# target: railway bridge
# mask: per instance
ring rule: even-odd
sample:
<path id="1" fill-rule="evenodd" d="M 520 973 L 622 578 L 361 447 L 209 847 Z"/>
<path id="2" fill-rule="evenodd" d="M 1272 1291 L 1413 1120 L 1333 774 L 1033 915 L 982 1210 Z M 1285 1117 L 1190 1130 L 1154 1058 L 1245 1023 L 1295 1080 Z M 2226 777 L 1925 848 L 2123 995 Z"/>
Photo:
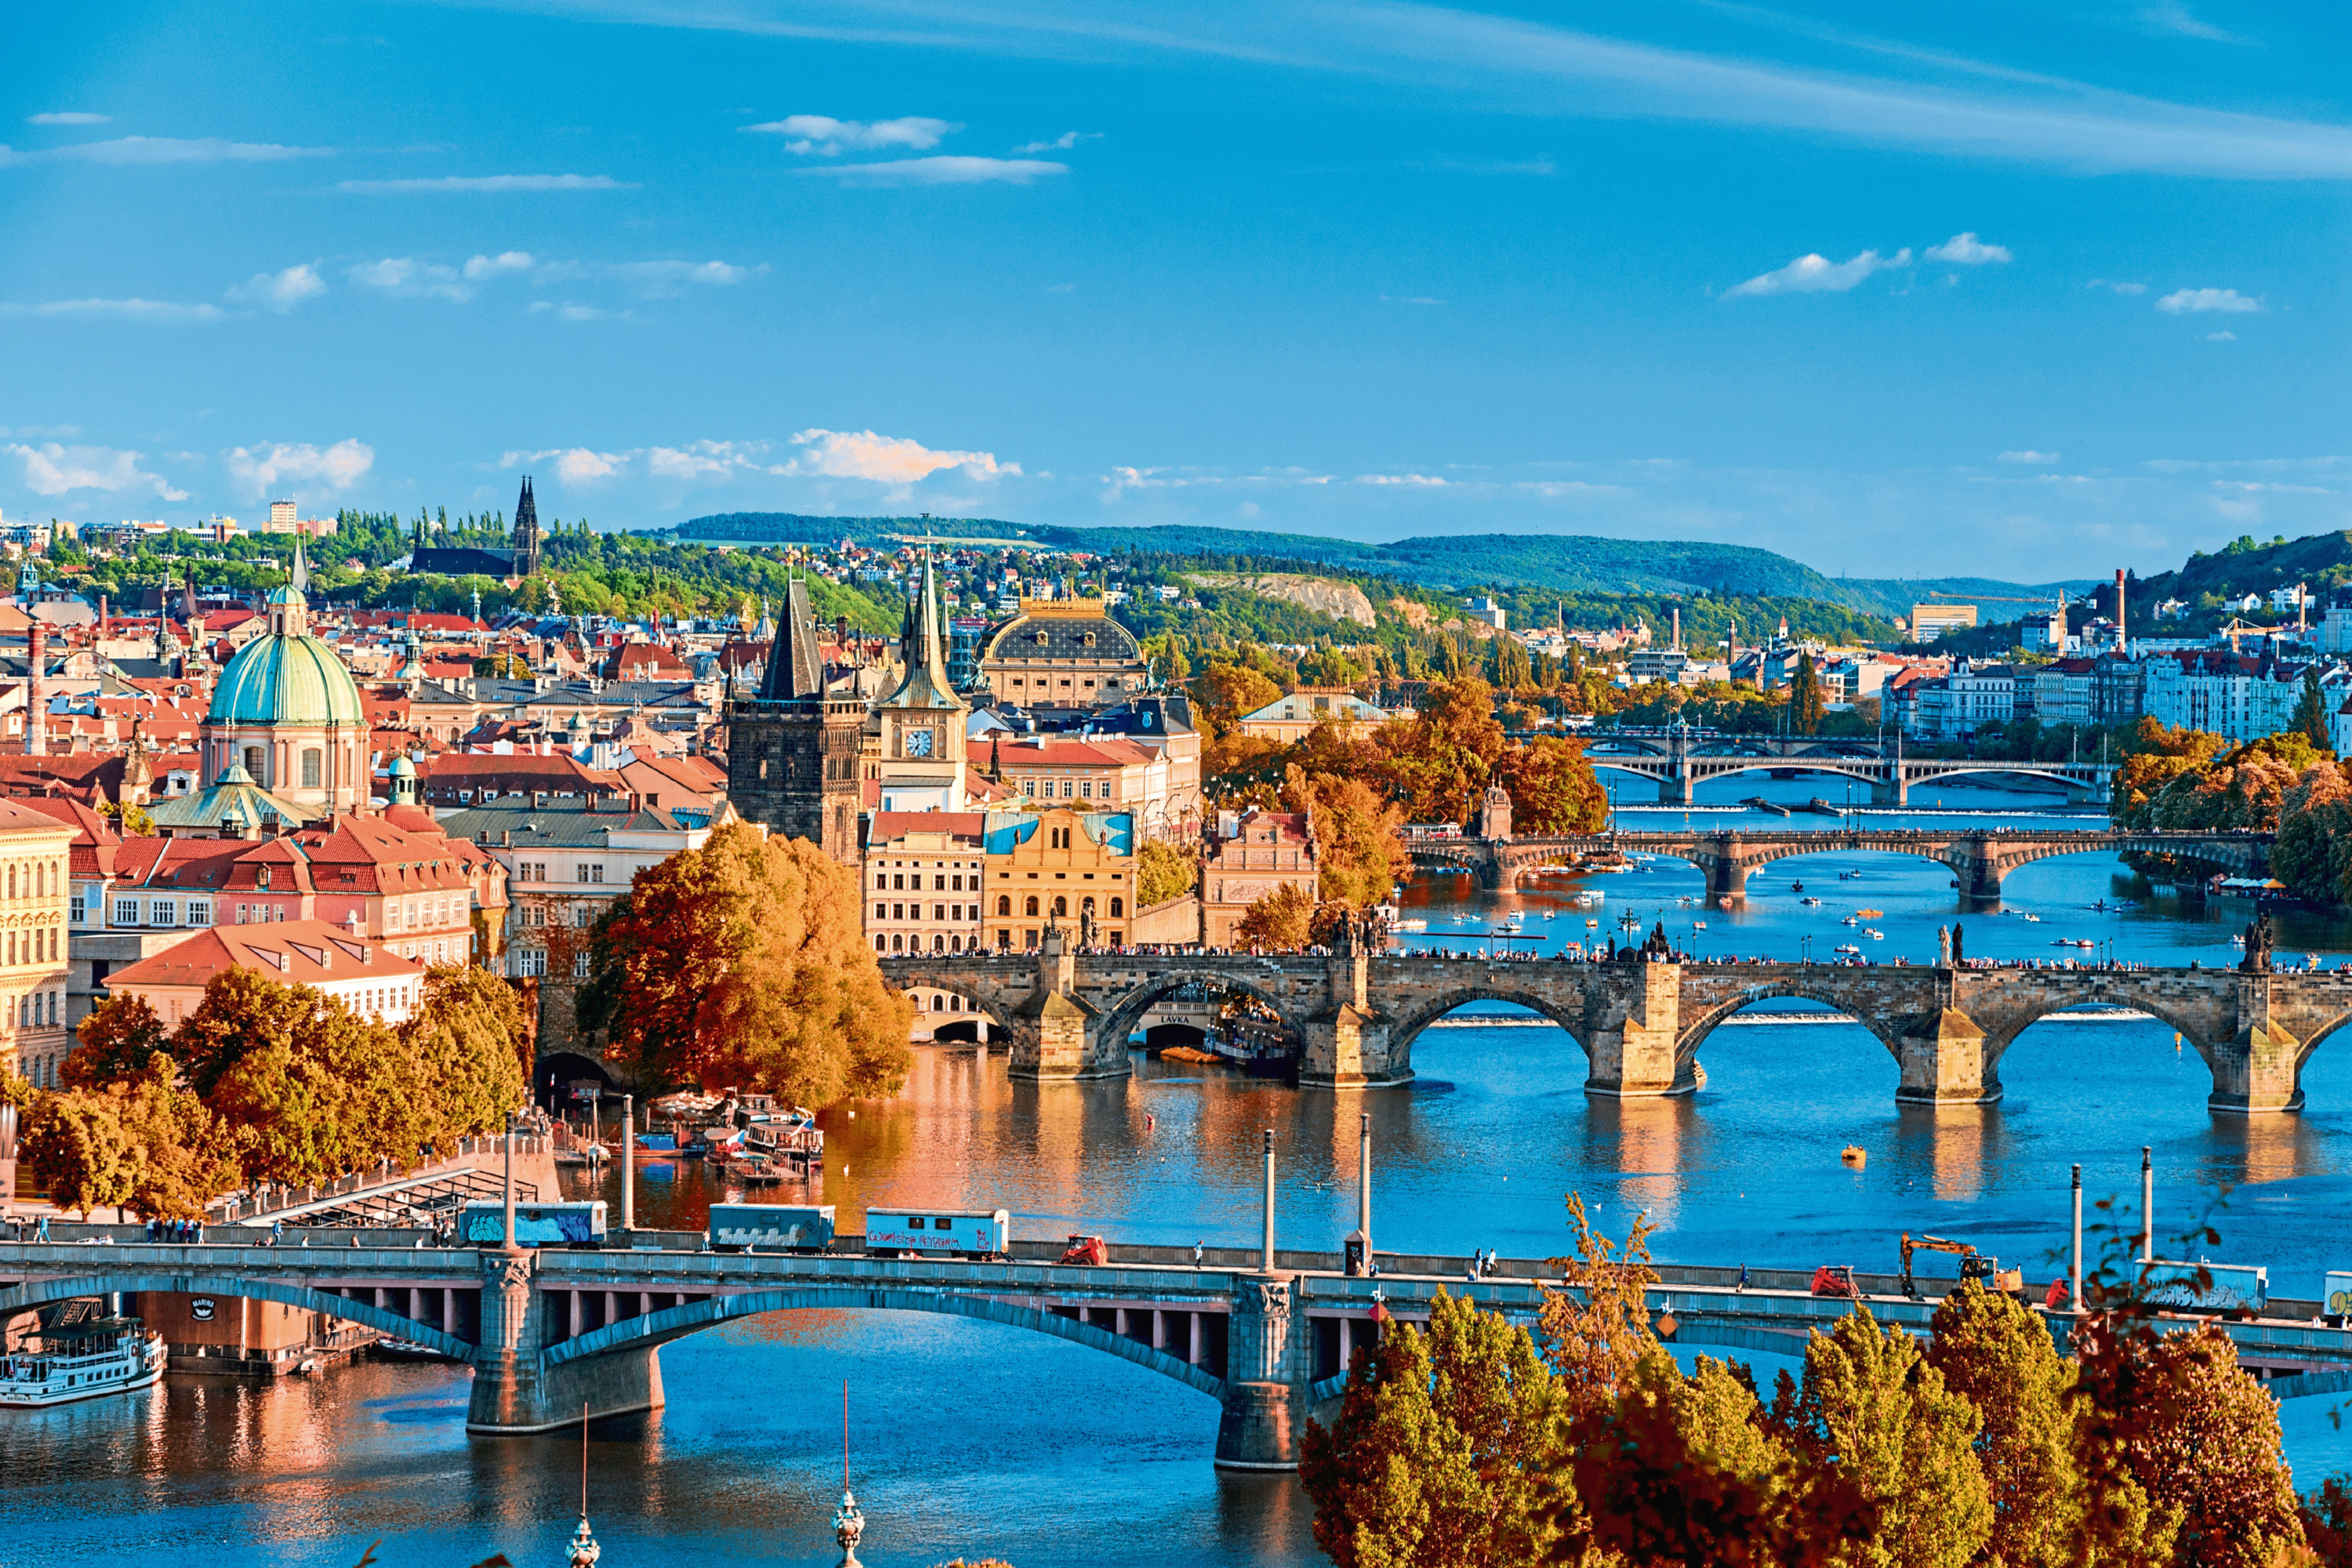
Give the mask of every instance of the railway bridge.
<path id="1" fill-rule="evenodd" d="M 1412 1041 L 1432 1023 L 1470 1003 L 1504 1002 L 1526 1007 L 1558 1024 L 1584 1052 L 1587 1093 L 1623 1099 L 1689 1094 L 1704 1083 L 1701 1050 L 1725 1018 L 1764 1001 L 1797 997 L 1855 1018 L 1888 1052 L 1895 1066 L 1895 1099 L 1904 1103 L 1980 1103 L 1999 1100 L 2000 1058 L 2027 1026 L 2052 1014 L 2085 1006 L 2125 1006 L 2151 1013 L 2194 1044 L 2212 1075 L 2209 1108 L 2225 1113 L 2263 1114 L 2301 1108 L 2300 1070 L 2314 1050 L 2352 1016 L 2352 971 L 2277 973 L 2201 968 L 2032 968 L 1724 963 L 1571 962 L 1339 950 L 1318 954 L 1080 952 L 1060 931 L 1048 931 L 1037 953 L 929 954 L 881 961 L 892 984 L 952 991 L 1004 1026 L 1014 1077 L 1041 1081 L 1126 1077 L 1131 1070 L 1129 1037 L 1150 1005 L 1191 984 L 1255 998 L 1301 1041 L 1299 1083 L 1311 1089 L 1370 1088 L 1410 1081 Z"/>
<path id="2" fill-rule="evenodd" d="M 2061 787 L 2069 802 L 2106 805 L 2118 765 L 2103 762 L 1999 762 L 1963 758 L 1906 757 L 1898 743 L 1890 750 L 1867 741 L 1813 738 L 1708 737 L 1670 731 L 1656 737 L 1603 733 L 1593 738 L 1584 754 L 1591 766 L 1654 782 L 1661 804 L 1691 806 L 1697 784 L 1757 772 L 1823 773 L 1867 784 L 1874 805 L 1906 806 L 1914 786 L 1967 780 L 1978 784 L 1989 778 L 2034 779 Z"/>
<path id="3" fill-rule="evenodd" d="M 1409 846 L 1416 863 L 1467 867 L 1488 887 L 1504 887 L 1545 866 L 1621 854 L 1648 854 L 1686 860 L 1706 873 L 1708 897 L 1713 902 L 1745 897 L 1749 874 L 1780 859 L 1840 851 L 1897 854 L 1937 861 L 1951 869 L 1965 901 L 1980 904 L 1999 900 L 2005 876 L 2022 866 L 2056 856 L 2104 852 L 2166 856 L 2225 875 L 2259 877 L 2266 874 L 2273 835 L 2249 831 L 2204 833 L 2018 828 L 1892 829 L 1839 827 L 1820 829 L 1636 831 L 1523 837 L 1509 836 L 1416 838 Z"/>
<path id="4" fill-rule="evenodd" d="M 486 1436 L 528 1435 L 664 1405 L 660 1346 L 701 1330 L 771 1311 L 802 1309 L 907 1310 L 946 1314 L 1052 1334 L 1176 1380 L 1218 1404 L 1215 1462 L 1223 1468 L 1273 1470 L 1294 1468 L 1305 1419 L 1330 1417 L 1355 1347 L 1376 1337 L 1381 1318 L 1425 1318 L 1441 1289 L 1526 1321 L 1561 1282 L 1558 1261 L 1514 1258 L 1476 1278 L 1468 1259 L 1381 1253 L 1377 1278 L 1349 1277 L 1330 1253 L 1114 1246 L 1107 1266 L 1059 1266 L 1059 1244 L 1015 1243 L 1012 1260 L 971 1261 L 865 1254 L 856 1236 L 827 1255 L 733 1254 L 690 1249 L 698 1238 L 682 1233 L 623 1233 L 604 1251 L 365 1246 L 383 1232 L 314 1233 L 351 1246 L 0 1244 L 0 1321 L 47 1302 L 95 1294 L 158 1292 L 267 1300 L 307 1309 L 430 1346 L 471 1368 L 468 1431 Z M 1803 1270 L 1761 1271 L 1742 1289 L 1735 1269 L 1664 1266 L 1648 1301 L 1675 1342 L 1801 1353 L 1804 1334 L 1853 1310 L 1848 1300 L 1811 1297 Z M 2306 1375 L 2310 1393 L 2342 1386 L 2352 1369 L 2352 1332 L 2317 1325 L 2315 1301 L 2266 1319 L 2224 1325 L 2248 1359 Z M 1864 1277 L 1871 1312 L 1923 1330 L 1936 1303 L 1899 1295 L 1891 1278 Z M 2069 1321 L 2062 1312 L 2048 1320 L 2060 1336 Z"/>

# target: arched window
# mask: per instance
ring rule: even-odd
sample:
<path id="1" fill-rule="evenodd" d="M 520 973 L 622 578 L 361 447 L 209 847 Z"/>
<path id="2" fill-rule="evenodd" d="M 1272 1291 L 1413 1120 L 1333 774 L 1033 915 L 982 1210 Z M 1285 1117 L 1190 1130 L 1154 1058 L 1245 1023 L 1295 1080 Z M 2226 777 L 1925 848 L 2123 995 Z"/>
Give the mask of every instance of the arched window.
<path id="1" fill-rule="evenodd" d="M 1009 917 L 1012 912 L 1012 901 L 1009 896 L 1001 894 L 997 901 L 996 913 L 1002 917 Z"/>
<path id="2" fill-rule="evenodd" d="M 1116 918 L 1123 916 L 1123 900 L 1118 896 L 1112 896 L 1109 900 L 1108 910 L 1110 916 Z"/>
<path id="3" fill-rule="evenodd" d="M 1082 913 L 1090 914 L 1095 912 L 1097 908 L 1096 901 L 1092 895 L 1084 897 L 1081 900 L 1080 906 Z"/>
<path id="4" fill-rule="evenodd" d="M 932 952 L 939 952 L 946 951 L 946 941 L 943 935 L 934 933 Z"/>
<path id="5" fill-rule="evenodd" d="M 881 935 L 877 934 L 875 939 L 877 952 L 883 952 L 886 949 L 885 938 Z"/>
<path id="6" fill-rule="evenodd" d="M 904 934 L 894 933 L 892 937 L 892 946 L 894 951 L 904 951 Z"/>
<path id="7" fill-rule="evenodd" d="M 960 935 L 951 935 L 949 939 L 950 949 L 950 952 L 962 952 L 961 939 Z"/>
<path id="8" fill-rule="evenodd" d="M 1052 908 L 1055 917 L 1066 917 L 1068 912 L 1066 899 L 1061 896 L 1055 896 L 1053 900 Z"/>
<path id="9" fill-rule="evenodd" d="M 17 897 L 17 866 L 12 862 L 7 868 L 7 896 L 12 899 Z"/>
<path id="10" fill-rule="evenodd" d="M 1034 895 L 1027 897 L 1024 902 L 1024 915 L 1031 918 L 1036 917 L 1039 912 L 1039 900 Z"/>

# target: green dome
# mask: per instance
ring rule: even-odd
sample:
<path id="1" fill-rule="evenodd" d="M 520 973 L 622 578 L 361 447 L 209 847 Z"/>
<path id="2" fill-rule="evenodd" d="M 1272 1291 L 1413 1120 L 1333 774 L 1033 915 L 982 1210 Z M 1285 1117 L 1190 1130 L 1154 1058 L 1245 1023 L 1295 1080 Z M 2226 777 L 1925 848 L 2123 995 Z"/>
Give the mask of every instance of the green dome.
<path id="1" fill-rule="evenodd" d="M 233 658 L 218 679 L 205 721 L 209 725 L 364 725 L 364 710 L 355 681 L 329 644 L 312 636 L 278 634 L 256 637 Z"/>

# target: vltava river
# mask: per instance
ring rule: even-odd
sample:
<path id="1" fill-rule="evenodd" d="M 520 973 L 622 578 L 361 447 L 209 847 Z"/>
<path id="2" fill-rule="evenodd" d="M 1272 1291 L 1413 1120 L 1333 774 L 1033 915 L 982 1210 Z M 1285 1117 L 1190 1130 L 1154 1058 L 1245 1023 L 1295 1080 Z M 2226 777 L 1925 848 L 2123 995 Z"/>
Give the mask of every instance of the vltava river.
<path id="1" fill-rule="evenodd" d="M 1666 1260 L 1894 1269 L 1900 1230 L 1968 1237 L 2042 1284 L 2062 1265 L 2069 1163 L 2082 1162 L 2091 1196 L 2117 1195 L 2133 1228 L 2140 1145 L 2155 1147 L 2160 1234 L 2213 1207 L 2221 1259 L 2268 1264 L 2273 1293 L 2313 1297 L 2325 1269 L 2351 1266 L 2352 1062 L 2325 1047 L 2307 1068 L 2305 1113 L 2251 1121 L 2209 1115 L 2204 1066 L 2154 1021 L 2047 1021 L 2026 1032 L 2000 1065 L 2008 1098 L 1980 1110 L 1897 1110 L 1895 1063 L 1858 1026 L 1761 1022 L 1723 1027 L 1706 1047 L 1706 1089 L 1684 1101 L 1620 1104 L 1587 1100 L 1579 1048 L 1551 1026 L 1433 1028 L 1419 1040 L 1411 1089 L 1332 1096 L 1138 1058 L 1131 1081 L 1042 1089 L 1009 1083 L 1003 1057 L 925 1049 L 904 1097 L 827 1112 L 829 1166 L 813 1192 L 855 1230 L 867 1204 L 1008 1207 L 1028 1238 L 1087 1229 L 1133 1241 L 1255 1243 L 1258 1128 L 1276 1129 L 1285 1245 L 1333 1247 L 1353 1222 L 1357 1113 L 1374 1115 L 1376 1237 L 1382 1249 L 1556 1254 L 1566 1245 L 1561 1195 L 1580 1190 L 1612 1232 L 1646 1213 Z M 608 1565 L 834 1563 L 827 1517 L 838 1491 L 840 1384 L 852 1384 L 854 1479 L 870 1522 L 863 1558 L 893 1568 L 992 1553 L 1021 1565 L 1318 1563 L 1294 1483 L 1219 1477 L 1208 1464 L 1218 1412 L 1206 1397 L 1096 1352 L 993 1325 L 903 1314 L 798 1313 L 712 1330 L 661 1352 L 669 1405 L 652 1418 L 598 1426 L 591 1447 L 591 1507 Z M 68 1563 L 136 1552 L 191 1564 L 352 1564 L 373 1540 L 382 1564 L 460 1568 L 502 1551 L 519 1564 L 558 1563 L 577 1511 L 577 1441 L 467 1439 L 461 1372 L 365 1364 L 270 1389 L 188 1384 L 51 1413 L 0 1412 L 0 1564 Z M 1853 907 L 1878 909 L 1870 956 L 1928 959 L 1953 898 L 1941 868 L 1887 858 L 1821 858 L 1757 874 L 1744 911 L 1692 910 L 1698 877 L 1680 864 L 1494 898 L 1449 879 L 1413 888 L 1407 910 L 1439 931 L 1486 932 L 1508 908 L 1555 944 L 1627 908 L 1702 952 L 1826 955 Z M 2197 919 L 2160 900 L 2123 914 L 2089 906 L 2140 894 L 2113 860 L 2085 856 L 2041 862 L 2011 877 L 2007 904 L 2042 916 L 1963 915 L 1973 955 L 2055 957 L 2057 935 L 2114 941 L 2125 959 L 2230 963 L 2235 913 Z M 713 1194 L 700 1166 L 640 1172 L 639 1223 L 697 1225 Z M 2287 1405 L 2290 1451 L 2304 1486 L 2352 1458 L 2320 1398 Z M 2335 921 L 2287 921 L 2280 948 L 2338 960 L 2352 945 Z M 1627 814 L 1627 826 L 1679 825 L 1680 812 Z M 1808 910 L 1784 889 L 1793 879 L 1830 901 Z M 1584 885 L 1605 892 L 1600 911 L 1566 901 Z M 1769 790 L 1799 801 L 1822 787 L 1800 779 Z M 1846 1142 L 1870 1151 L 1864 1172 L 1840 1164 Z"/>

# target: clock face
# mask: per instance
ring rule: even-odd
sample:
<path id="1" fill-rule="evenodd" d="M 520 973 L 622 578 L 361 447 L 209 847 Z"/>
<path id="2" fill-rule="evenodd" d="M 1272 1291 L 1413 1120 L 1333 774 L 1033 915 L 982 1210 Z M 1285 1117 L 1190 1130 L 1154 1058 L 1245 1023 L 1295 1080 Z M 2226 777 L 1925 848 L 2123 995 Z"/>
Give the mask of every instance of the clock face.
<path id="1" fill-rule="evenodd" d="M 927 729 L 906 731 L 903 739 L 905 754 L 911 757 L 927 757 L 931 754 L 933 743 L 933 731 Z"/>

